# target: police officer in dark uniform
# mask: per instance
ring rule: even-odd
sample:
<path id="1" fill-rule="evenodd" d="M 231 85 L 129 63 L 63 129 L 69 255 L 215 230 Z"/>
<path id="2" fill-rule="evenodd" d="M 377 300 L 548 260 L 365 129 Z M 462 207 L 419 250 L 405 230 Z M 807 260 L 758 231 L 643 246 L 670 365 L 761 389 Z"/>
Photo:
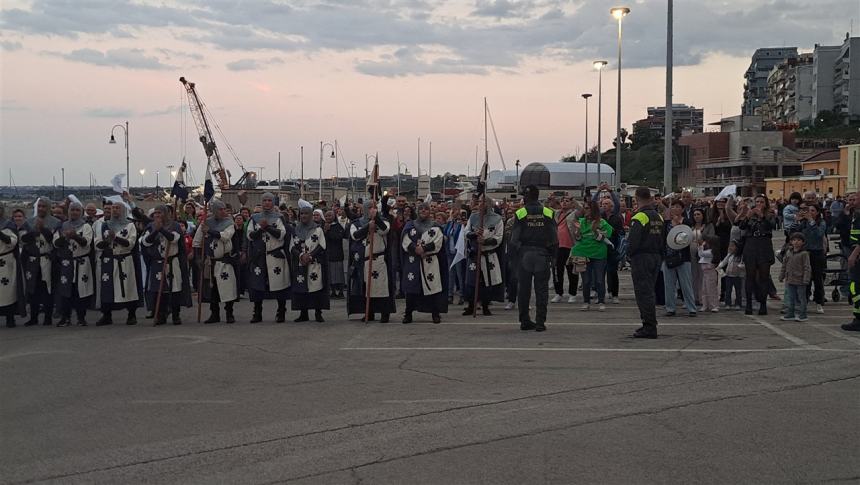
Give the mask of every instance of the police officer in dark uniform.
<path id="1" fill-rule="evenodd" d="M 655 292 L 655 285 L 659 273 L 665 246 L 664 224 L 662 218 L 655 207 L 650 191 L 647 187 L 638 187 L 635 193 L 638 205 L 638 211 L 632 216 L 628 238 L 628 253 L 631 264 L 631 272 L 636 302 L 639 309 L 642 327 L 636 330 L 633 336 L 637 338 L 657 338 L 657 326 Z"/>
<path id="2" fill-rule="evenodd" d="M 853 320 L 841 326 L 844 331 L 860 331 L 860 193 L 854 193 L 849 195 L 846 207 L 837 224 L 843 230 L 847 229 L 847 241 L 848 267 L 851 278 L 849 285 L 850 295 L 853 312 Z"/>
<path id="3" fill-rule="evenodd" d="M 510 241 L 511 249 L 509 253 L 518 255 L 518 288 L 519 320 L 521 324 L 521 330 L 545 331 L 550 275 L 553 258 L 557 251 L 558 242 L 556 225 L 553 210 L 545 207 L 538 201 L 539 191 L 535 185 L 528 185 L 524 191 L 524 206 L 516 211 Z M 535 322 L 530 321 L 529 304 L 532 286 L 533 277 L 536 300 L 536 309 Z"/>

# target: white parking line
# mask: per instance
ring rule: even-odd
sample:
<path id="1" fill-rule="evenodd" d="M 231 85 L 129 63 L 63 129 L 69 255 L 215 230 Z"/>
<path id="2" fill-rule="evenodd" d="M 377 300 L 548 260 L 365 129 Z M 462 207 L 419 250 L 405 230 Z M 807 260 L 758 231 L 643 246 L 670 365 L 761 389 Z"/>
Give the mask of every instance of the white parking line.
<path id="1" fill-rule="evenodd" d="M 756 316 L 749 315 L 748 317 L 780 336 L 799 346 L 814 350 L 822 350 L 816 345 L 812 345 L 804 340 L 785 331 Z"/>
<path id="2" fill-rule="evenodd" d="M 826 333 L 832 336 L 848 341 L 857 345 L 860 345 L 860 338 L 855 337 L 847 335 L 841 332 L 820 324 L 813 324 L 813 326 L 820 329 Z"/>
<path id="3" fill-rule="evenodd" d="M 521 352 L 623 352 L 664 353 L 763 353 L 808 351 L 846 353 L 860 353 L 860 349 L 825 349 L 815 346 L 806 346 L 802 347 L 751 349 L 689 349 L 653 348 L 618 348 L 552 347 L 350 347 L 340 348 L 341 351 L 460 351 Z"/>
<path id="4" fill-rule="evenodd" d="M 431 322 L 413 322 L 413 325 L 437 325 L 467 326 L 471 325 L 480 326 L 520 326 L 519 322 L 505 322 L 483 321 L 458 322 L 442 322 L 439 324 L 434 324 Z M 636 323 L 597 322 L 546 322 L 547 327 L 554 326 L 614 326 L 635 328 L 640 324 Z M 659 326 L 684 326 L 703 327 L 722 326 L 731 327 L 735 326 L 754 327 L 761 326 L 756 323 L 660 323 Z"/>

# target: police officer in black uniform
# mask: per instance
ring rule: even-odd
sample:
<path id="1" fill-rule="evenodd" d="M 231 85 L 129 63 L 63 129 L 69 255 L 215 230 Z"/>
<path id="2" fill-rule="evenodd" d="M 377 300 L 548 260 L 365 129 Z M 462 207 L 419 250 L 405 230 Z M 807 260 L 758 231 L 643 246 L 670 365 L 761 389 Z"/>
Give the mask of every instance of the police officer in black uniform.
<path id="1" fill-rule="evenodd" d="M 848 196 L 848 203 L 843 214 L 841 214 L 836 226 L 841 230 L 847 233 L 847 241 L 843 238 L 843 245 L 847 242 L 848 266 L 851 278 L 849 285 L 850 295 L 853 312 L 853 320 L 841 326 L 844 331 L 860 331 L 860 193 L 853 193 Z"/>
<path id="2" fill-rule="evenodd" d="M 539 191 L 535 185 L 529 185 L 524 190 L 524 206 L 515 212 L 516 219 L 513 226 L 510 241 L 511 249 L 509 253 L 518 255 L 518 288 L 519 320 L 521 324 L 521 330 L 545 331 L 550 275 L 553 258 L 557 251 L 558 242 L 553 210 L 545 207 L 538 201 Z M 536 309 L 535 322 L 530 321 L 529 305 L 532 286 L 533 277 L 536 300 Z"/>
<path id="3" fill-rule="evenodd" d="M 663 220 L 656 208 L 649 189 L 645 187 L 638 187 L 635 193 L 638 205 L 638 210 L 631 219 L 628 237 L 628 253 L 631 265 L 631 272 L 636 302 L 639 309 L 642 326 L 634 332 L 634 338 L 657 338 L 657 326 L 655 292 L 655 285 L 659 273 L 665 246 L 664 225 Z"/>

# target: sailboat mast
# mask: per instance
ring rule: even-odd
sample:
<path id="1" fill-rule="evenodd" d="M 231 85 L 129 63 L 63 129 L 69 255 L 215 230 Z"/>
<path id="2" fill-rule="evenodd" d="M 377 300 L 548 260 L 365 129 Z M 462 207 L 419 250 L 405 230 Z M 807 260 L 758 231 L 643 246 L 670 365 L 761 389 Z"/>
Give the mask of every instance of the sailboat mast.
<path id="1" fill-rule="evenodd" d="M 489 152 L 488 151 L 488 138 L 487 115 L 487 100 L 484 96 L 484 130 L 485 152 L 485 163 L 489 164 L 488 163 Z"/>

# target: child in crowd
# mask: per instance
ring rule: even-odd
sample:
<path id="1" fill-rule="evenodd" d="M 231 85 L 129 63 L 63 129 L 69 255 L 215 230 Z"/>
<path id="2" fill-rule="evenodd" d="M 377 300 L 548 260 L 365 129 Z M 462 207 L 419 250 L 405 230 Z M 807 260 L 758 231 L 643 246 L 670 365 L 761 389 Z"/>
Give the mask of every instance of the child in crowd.
<path id="1" fill-rule="evenodd" d="M 739 249 L 737 241 L 733 240 L 729 243 L 728 249 L 728 253 L 718 266 L 718 270 L 724 272 L 725 276 L 725 291 L 724 302 L 727 309 L 734 310 L 741 310 L 743 303 L 745 268 L 742 257 L 739 253 Z M 732 294 L 733 290 L 735 295 L 734 302 L 732 306 Z"/>
<path id="2" fill-rule="evenodd" d="M 701 270 L 702 280 L 702 285 L 700 291 L 700 296 L 702 304 L 700 311 L 705 312 L 710 311 L 715 313 L 719 311 L 719 278 L 714 261 L 719 261 L 719 238 L 712 235 L 704 237 L 698 248 L 699 261 L 698 262 Z"/>
<path id="3" fill-rule="evenodd" d="M 780 319 L 784 321 L 793 320 L 800 322 L 807 321 L 807 296 L 806 291 L 811 279 L 811 266 L 809 254 L 804 248 L 806 239 L 802 233 L 796 232 L 790 236 L 789 242 L 791 249 L 785 253 L 779 279 L 786 284 L 787 308 L 785 313 Z"/>

